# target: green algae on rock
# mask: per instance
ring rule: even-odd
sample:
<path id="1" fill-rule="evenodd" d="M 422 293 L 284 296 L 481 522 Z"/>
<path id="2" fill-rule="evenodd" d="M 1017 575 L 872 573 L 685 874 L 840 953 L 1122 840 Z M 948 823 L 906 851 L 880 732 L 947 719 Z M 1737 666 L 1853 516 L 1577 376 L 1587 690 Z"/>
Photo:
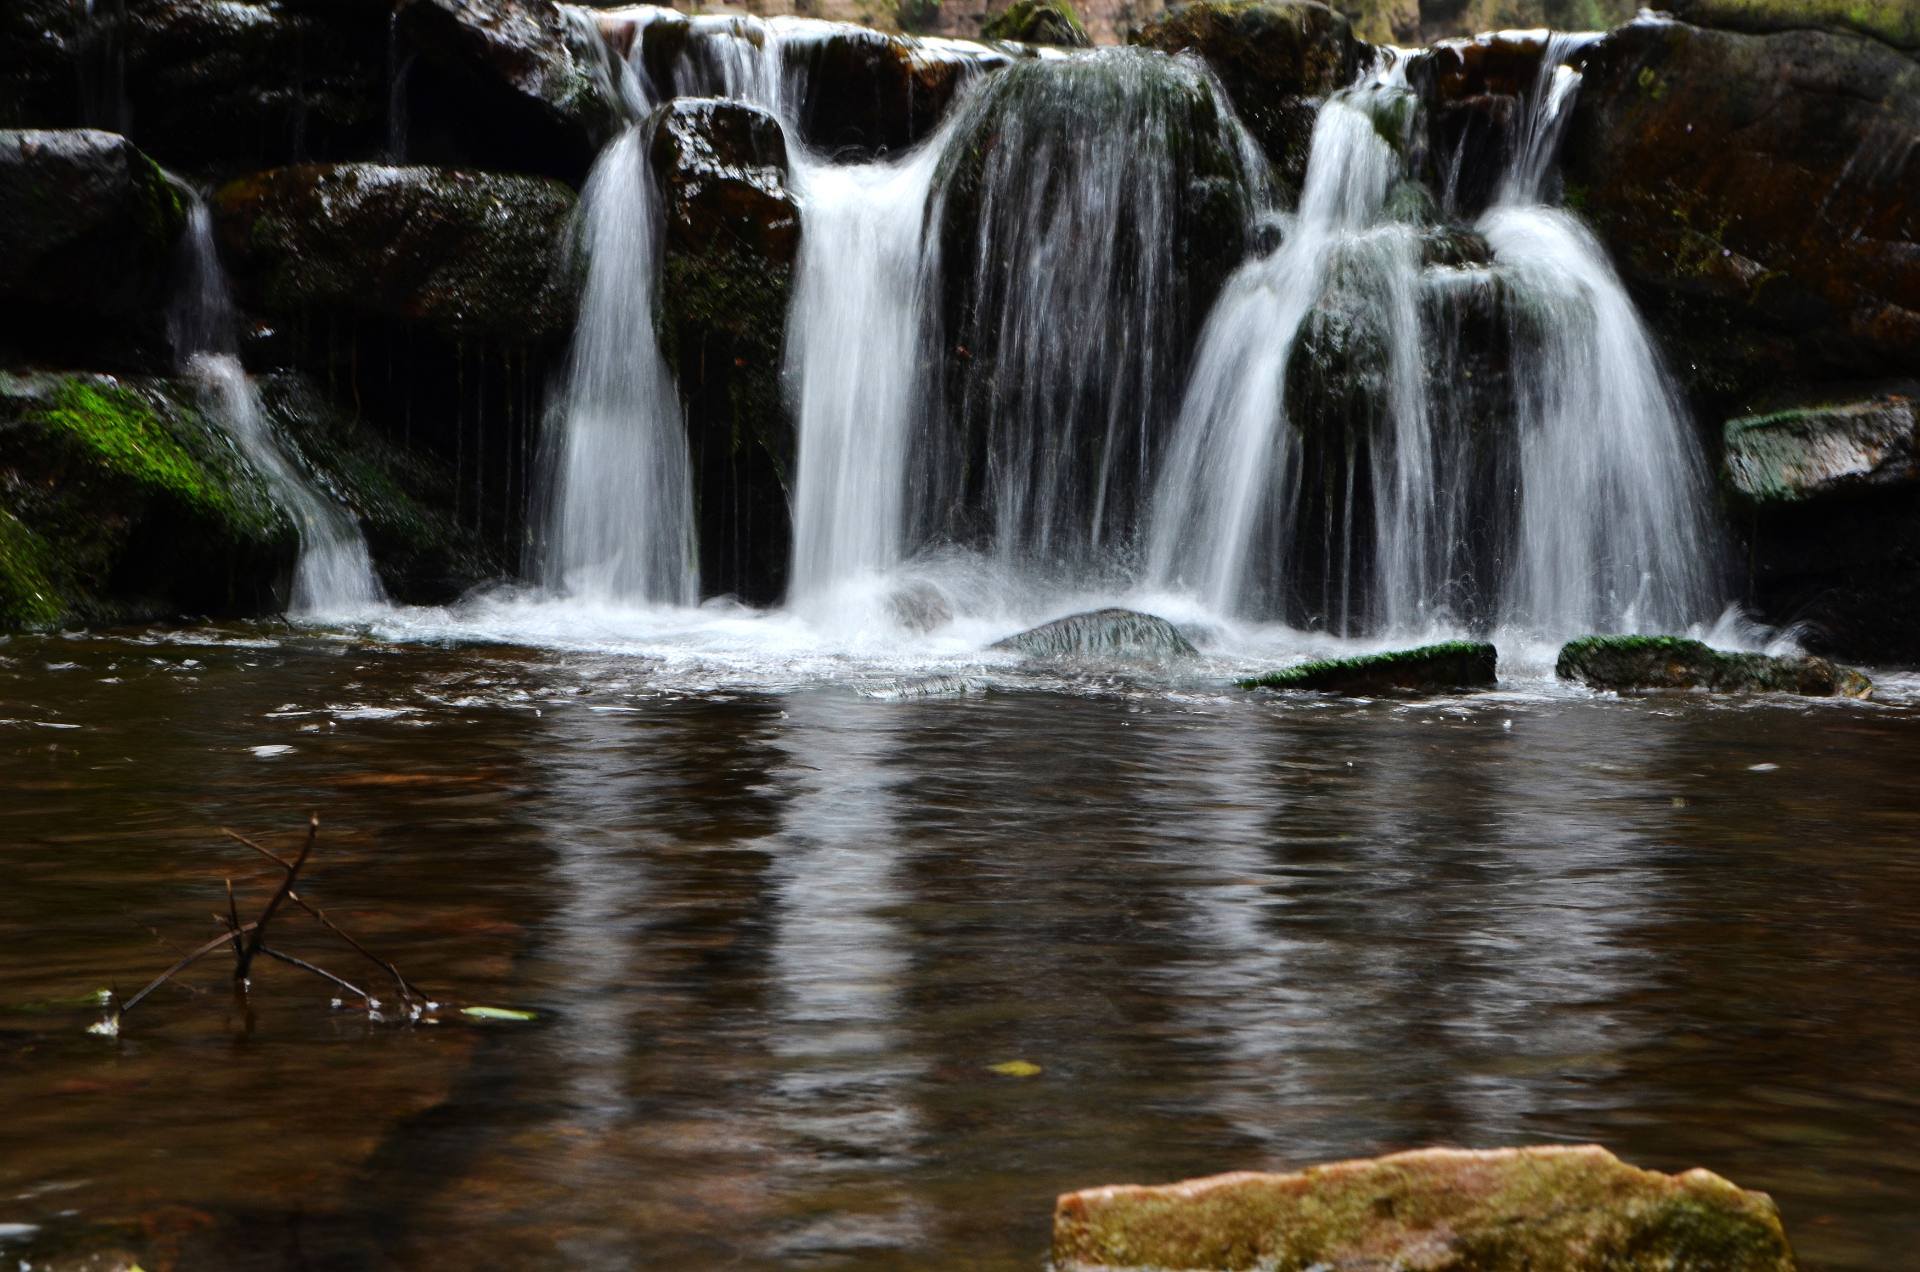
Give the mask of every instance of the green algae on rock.
<path id="1" fill-rule="evenodd" d="M 1706 689 L 1721 692 L 1774 692 L 1816 696 L 1870 697 L 1873 683 L 1861 673 L 1814 656 L 1794 658 L 1716 650 L 1697 640 L 1665 636 L 1588 636 L 1566 643 L 1558 654 L 1555 671 L 1561 679 L 1578 680 L 1592 688 L 1617 691 Z"/>
<path id="2" fill-rule="evenodd" d="M 1804 407 L 1729 421 L 1725 427 L 1725 474 L 1734 492 L 1755 504 L 1794 502 L 1864 487 L 1905 487 L 1920 481 L 1920 417 L 1912 398 L 1904 394 L 1891 394 L 1870 400 L 1829 406 Z"/>
<path id="3" fill-rule="evenodd" d="M 1240 681 L 1240 687 L 1328 692 L 1357 696 L 1402 692 L 1439 692 L 1454 689 L 1491 687 L 1497 683 L 1497 652 L 1491 643 L 1456 641 L 1409 649 L 1337 659 L 1319 660 Z"/>
<path id="4" fill-rule="evenodd" d="M 1323 1166 L 1288 1174 L 1236 1173 L 1166 1185 L 1093 1188 L 1060 1196 L 1055 1209 L 1052 1262 L 1058 1272 L 1134 1269 L 1300 1272 L 1315 1268 L 1417 1268 L 1505 1272 L 1666 1272 L 1687 1268 L 1729 1272 L 1793 1272 L 1795 1261 L 1772 1199 L 1698 1168 L 1677 1176 L 1636 1169 L 1596 1145 L 1488 1150 L 1428 1149 Z"/>

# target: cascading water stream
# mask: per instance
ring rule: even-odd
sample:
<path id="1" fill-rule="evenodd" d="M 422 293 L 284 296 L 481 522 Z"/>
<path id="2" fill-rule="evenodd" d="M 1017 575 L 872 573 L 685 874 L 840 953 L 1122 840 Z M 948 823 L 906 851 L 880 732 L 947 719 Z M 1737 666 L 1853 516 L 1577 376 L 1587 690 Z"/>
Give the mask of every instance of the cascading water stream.
<path id="1" fill-rule="evenodd" d="M 244 372 L 238 356 L 238 330 L 230 292 L 213 237 L 211 215 L 203 199 L 191 198 L 185 247 L 185 283 L 169 314 L 174 347 L 184 370 L 200 384 L 210 414 L 259 473 L 294 523 L 299 543 L 289 614 L 311 619 L 360 616 L 385 602 L 364 538 L 352 515 L 319 492 L 304 478 L 269 424 L 256 385 Z"/>

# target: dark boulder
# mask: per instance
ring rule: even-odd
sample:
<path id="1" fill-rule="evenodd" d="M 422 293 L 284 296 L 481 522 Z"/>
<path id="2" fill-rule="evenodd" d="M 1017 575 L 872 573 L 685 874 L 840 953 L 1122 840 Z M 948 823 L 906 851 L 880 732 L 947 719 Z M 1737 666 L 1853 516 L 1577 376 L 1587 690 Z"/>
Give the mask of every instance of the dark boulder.
<path id="1" fill-rule="evenodd" d="M 1728 422 L 1725 431 L 1724 473 L 1736 529 L 1746 540 L 1746 603 L 1764 620 L 1797 625 L 1805 642 L 1816 651 L 1869 660 L 1912 661 L 1920 649 L 1920 517 L 1914 515 L 1920 477 L 1920 385 L 1900 384 L 1862 401 L 1801 407 Z"/>
<path id="2" fill-rule="evenodd" d="M 404 67 L 401 96 L 406 159 L 410 162 L 530 172 L 581 184 L 598 150 L 622 126 L 626 116 L 617 82 L 622 67 L 611 59 L 594 22 L 548 0 L 399 0 L 394 16 L 394 41 Z"/>
<path id="3" fill-rule="evenodd" d="M 1869 697 L 1873 684 L 1862 674 L 1817 657 L 1786 657 L 1719 651 L 1693 639 L 1651 636 L 1590 636 L 1566 643 L 1559 652 L 1554 672 L 1562 679 L 1578 681 L 1596 689 L 1620 692 L 1703 689 L 1719 692 L 1773 692 L 1815 696 Z"/>
<path id="4" fill-rule="evenodd" d="M 811 147 L 851 160 L 903 149 L 933 134 L 967 82 L 984 71 L 1007 64 L 1005 53 L 964 53 L 954 50 L 930 49 L 910 39 L 849 27 L 788 50 L 788 56 L 797 67 L 804 94 L 798 116 L 801 138 Z"/>
<path id="5" fill-rule="evenodd" d="M 163 381 L 84 375 L 12 376 L 0 372 L 0 627 L 116 622 L 204 615 L 250 615 L 274 611 L 290 577 L 296 545 L 294 526 L 275 506 L 264 479 L 243 461 L 222 433 L 199 412 L 192 388 Z"/>
<path id="6" fill-rule="evenodd" d="M 280 322 L 310 322 L 334 316 L 399 321 L 446 340 L 489 340 L 537 346 L 562 339 L 572 321 L 573 289 L 562 243 L 576 200 L 571 190 L 556 182 L 535 177 L 370 165 L 306 166 L 260 172 L 219 189 L 213 203 L 223 254 L 249 308 Z"/>
<path id="7" fill-rule="evenodd" d="M 992 643 L 991 649 L 1016 653 L 1029 660 L 1089 662 L 1164 662 L 1197 657 L 1197 650 L 1167 619 L 1117 607 L 1067 616 Z"/>
<path id="8" fill-rule="evenodd" d="M 982 26 L 981 35 L 987 39 L 1070 47 L 1090 47 L 1093 43 L 1070 0 L 1018 0 Z"/>
<path id="9" fill-rule="evenodd" d="M 1667 0 L 1661 7 L 1689 24 L 1760 34 L 1820 30 L 1866 35 L 1909 52 L 1920 51 L 1920 7 L 1907 0 Z"/>
<path id="10" fill-rule="evenodd" d="M 1190 51 L 1204 59 L 1223 84 L 1237 112 L 1290 188 L 1297 189 L 1304 175 L 1317 107 L 1329 94 L 1354 82 L 1365 48 L 1353 35 L 1347 18 L 1330 7 L 1307 0 L 1196 0 L 1176 7 L 1131 34 L 1131 42 L 1170 53 Z"/>
<path id="11" fill-rule="evenodd" d="M 1676 1176 L 1635 1169 L 1598 1146 L 1554 1146 L 1494 1150 L 1427 1149 L 1276 1174 L 1244 1172 L 1166 1185 L 1096 1187 L 1060 1196 L 1055 1209 L 1051 1265 L 1061 1272 L 1158 1268 L 1256 1269 L 1471 1269 L 1475 1272 L 1661 1272 L 1682 1267 L 1720 1272 L 1794 1272 L 1795 1261 L 1773 1201 L 1698 1168 Z"/>
<path id="12" fill-rule="evenodd" d="M 1536 85 L 1546 42 L 1539 32 L 1502 31 L 1440 43 L 1415 55 L 1408 63 L 1407 80 L 1422 100 L 1424 133 L 1419 169 L 1446 209 L 1463 216 L 1474 216 L 1491 204 L 1516 143 L 1516 129 L 1523 120 Z"/>
<path id="13" fill-rule="evenodd" d="M 88 130 L 0 132 L 0 312 L 0 352 L 67 361 L 76 349 L 119 366 L 165 350 L 163 312 L 186 212 L 180 193 L 150 160 L 121 135 Z"/>
<path id="14" fill-rule="evenodd" d="M 1920 363 L 1920 63 L 1876 39 L 1812 30 L 1753 35 L 1646 20 L 1616 30 L 1592 50 L 1564 151 L 1568 201 L 1591 221 L 1640 295 L 1700 413 L 1711 420 L 1746 413 L 1764 393 L 1831 380 L 1907 375 Z"/>
<path id="15" fill-rule="evenodd" d="M 791 548 L 790 496 L 798 441 L 781 382 L 783 341 L 801 225 L 799 207 L 786 186 L 787 156 L 783 130 L 770 114 L 750 106 L 711 99 L 681 99 L 657 110 L 650 155 L 666 209 L 660 328 L 663 352 L 675 369 L 685 410 L 694 469 L 703 587 L 756 603 L 771 603 L 783 595 Z"/>
<path id="16" fill-rule="evenodd" d="M 1497 653 L 1492 644 L 1458 641 L 1410 649 L 1310 662 L 1239 682 L 1242 688 L 1326 692 L 1354 696 L 1373 696 L 1385 694 L 1446 692 L 1451 690 L 1493 687 L 1497 682 Z"/>

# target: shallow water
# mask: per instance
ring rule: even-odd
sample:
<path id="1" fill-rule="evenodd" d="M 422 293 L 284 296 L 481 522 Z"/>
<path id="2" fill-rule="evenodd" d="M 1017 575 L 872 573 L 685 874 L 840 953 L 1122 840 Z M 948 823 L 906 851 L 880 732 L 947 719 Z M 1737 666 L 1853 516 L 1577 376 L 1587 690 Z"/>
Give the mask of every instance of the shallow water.
<path id="1" fill-rule="evenodd" d="M 742 1267 L 1041 1269 L 1055 1192 L 1084 1185 L 1298 1164 L 1419 1145 L 1598 1140 L 1646 1167 L 1706 1166 L 1776 1197 L 1807 1265 L 1835 1270 L 1903 1267 L 1920 1240 L 1920 741 L 1905 679 L 1887 704 L 1592 697 L 1522 673 L 1495 694 L 1414 704 L 1244 696 L 1225 687 L 1230 667 L 1283 653 L 1273 633 L 1186 674 L 1028 673 L 967 653 L 988 630 L 853 657 L 777 617 L 714 611 L 622 644 L 616 615 L 559 617 L 505 604 L 456 626 L 433 614 L 389 615 L 368 634 L 253 627 L 9 640 L 0 654 L 0 1260 L 111 1247 L 157 1267 Z M 442 997 L 539 1012 L 532 1025 L 372 1023 L 287 967 L 259 972 L 249 1029 L 212 959 L 129 1015 L 119 1039 L 88 1035 L 94 989 L 132 989 L 211 933 L 227 876 L 257 908 L 272 874 L 215 832 L 229 825 L 292 849 L 307 808 L 324 824 L 307 895 Z M 346 973 L 361 970 L 293 919 L 284 941 Z M 553 620 L 548 649 L 487 642 Z M 987 1068 L 1017 1058 L 1043 1070 L 1021 1079 Z"/>

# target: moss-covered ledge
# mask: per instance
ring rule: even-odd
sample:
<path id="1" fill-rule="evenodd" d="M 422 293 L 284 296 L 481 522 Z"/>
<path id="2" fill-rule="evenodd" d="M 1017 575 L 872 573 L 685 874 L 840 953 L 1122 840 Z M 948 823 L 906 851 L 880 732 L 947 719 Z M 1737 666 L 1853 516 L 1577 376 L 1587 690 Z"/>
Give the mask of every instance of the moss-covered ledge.
<path id="1" fill-rule="evenodd" d="M 1716 650 L 1697 640 L 1668 636 L 1599 635 L 1580 638 L 1563 645 L 1556 662 L 1556 675 L 1599 689 L 1619 692 L 1703 689 L 1718 692 L 1771 692 L 1818 696 L 1871 697 L 1873 683 L 1859 672 L 1816 657 L 1784 657 Z"/>
<path id="2" fill-rule="evenodd" d="M 1239 681 L 1240 688 L 1328 692 L 1355 696 L 1492 687 L 1497 683 L 1497 652 L 1492 643 L 1453 641 L 1410 649 L 1314 661 Z"/>

